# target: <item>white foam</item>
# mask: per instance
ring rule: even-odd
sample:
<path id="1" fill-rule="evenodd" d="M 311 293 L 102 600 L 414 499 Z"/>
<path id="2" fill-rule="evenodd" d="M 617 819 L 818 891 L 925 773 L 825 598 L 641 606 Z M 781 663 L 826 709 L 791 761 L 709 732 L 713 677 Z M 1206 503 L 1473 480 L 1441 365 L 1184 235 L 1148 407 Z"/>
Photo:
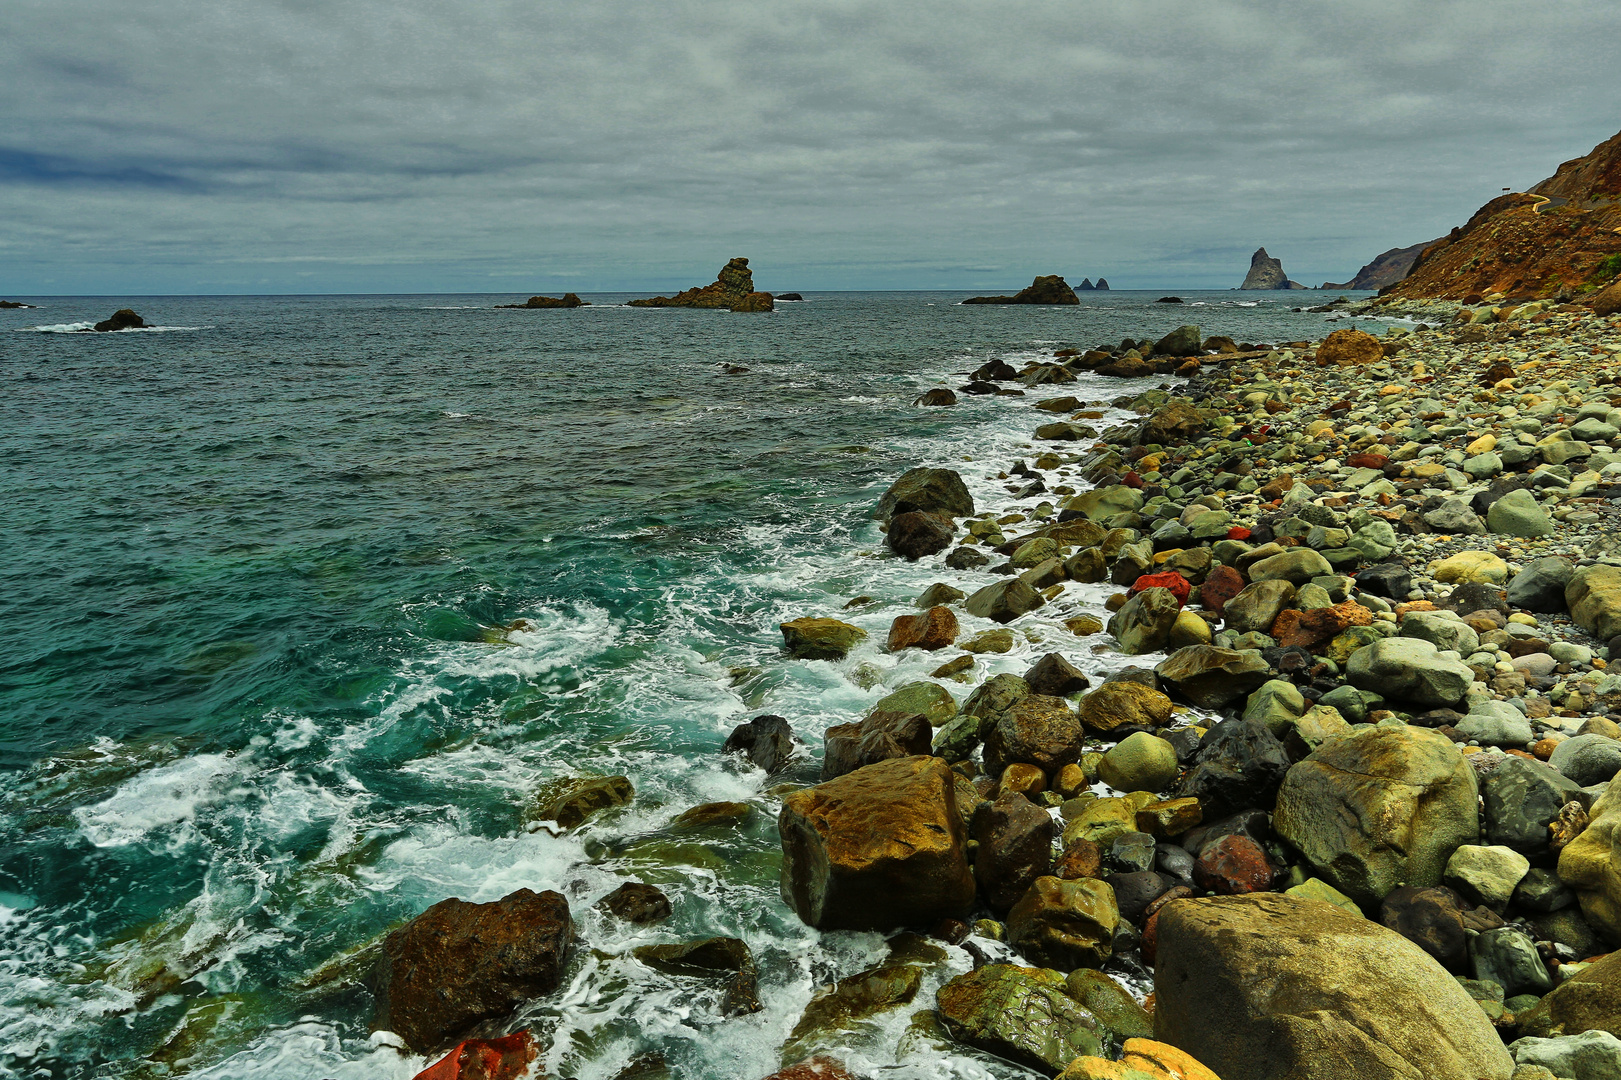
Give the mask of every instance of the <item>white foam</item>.
<path id="1" fill-rule="evenodd" d="M 94 333 L 99 337 L 120 334 L 195 331 L 214 329 L 214 326 L 149 326 L 96 333 L 93 321 L 78 322 L 13 328 L 15 332 L 60 333 Z"/>
<path id="2" fill-rule="evenodd" d="M 227 797 L 229 781 L 237 775 L 234 760 L 222 754 L 207 754 L 184 759 L 144 772 L 121 786 L 113 796 L 103 802 L 74 811 L 83 835 L 97 847 L 115 847 L 140 842 L 157 832 L 193 821 L 201 808 Z"/>

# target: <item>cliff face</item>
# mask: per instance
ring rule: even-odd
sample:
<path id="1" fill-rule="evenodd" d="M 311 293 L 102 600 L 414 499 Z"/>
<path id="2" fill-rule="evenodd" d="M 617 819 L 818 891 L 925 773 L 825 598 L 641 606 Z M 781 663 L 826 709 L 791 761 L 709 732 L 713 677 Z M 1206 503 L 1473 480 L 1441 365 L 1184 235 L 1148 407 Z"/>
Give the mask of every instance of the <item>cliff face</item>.
<path id="1" fill-rule="evenodd" d="M 1562 164 L 1554 176 L 1534 186 L 1529 193 L 1507 193 L 1482 206 L 1461 229 L 1425 248 L 1410 274 L 1383 294 L 1402 299 L 1436 298 L 1474 302 L 1489 296 L 1523 300 L 1541 298 L 1578 299 L 1606 286 L 1615 277 L 1621 251 L 1621 150 L 1621 134 L 1595 148 L 1589 155 Z"/>
<path id="2" fill-rule="evenodd" d="M 774 308 L 772 294 L 755 291 L 747 258 L 732 258 L 720 271 L 715 282 L 706 286 L 683 291 L 672 297 L 663 296 L 629 301 L 627 306 L 648 307 L 684 307 L 741 311 L 770 311 Z"/>
<path id="3" fill-rule="evenodd" d="M 1022 304 L 1045 305 L 1079 305 L 1079 298 L 1061 275 L 1036 276 L 1031 285 L 1012 296 L 984 296 L 965 299 L 962 304 Z"/>
<path id="4" fill-rule="evenodd" d="M 1324 283 L 1321 289 L 1380 290 L 1399 282 L 1408 276 L 1424 249 L 1440 241 L 1433 240 L 1428 242 L 1386 251 L 1364 266 L 1359 271 L 1350 281 L 1342 284 Z"/>
<path id="5" fill-rule="evenodd" d="M 1282 269 L 1280 260 L 1270 257 L 1263 246 L 1254 253 L 1249 270 L 1240 289 L 1245 290 L 1281 290 L 1302 289 L 1306 287 L 1287 278 Z"/>

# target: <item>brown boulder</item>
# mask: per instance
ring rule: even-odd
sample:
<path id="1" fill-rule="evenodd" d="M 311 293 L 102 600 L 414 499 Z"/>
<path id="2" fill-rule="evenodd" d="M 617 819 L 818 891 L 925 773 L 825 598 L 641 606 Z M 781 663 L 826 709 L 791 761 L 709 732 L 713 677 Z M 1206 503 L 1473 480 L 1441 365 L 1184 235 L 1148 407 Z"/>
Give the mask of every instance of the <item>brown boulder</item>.
<path id="1" fill-rule="evenodd" d="M 1185 402 L 1173 402 L 1156 411 L 1144 425 L 1137 441 L 1140 445 L 1159 444 L 1170 446 L 1179 445 L 1195 438 L 1205 430 L 1206 422 L 1198 409 Z"/>
<path id="2" fill-rule="evenodd" d="M 1170 698 L 1156 690 L 1137 682 L 1116 681 L 1105 683 L 1082 698 L 1079 704 L 1079 719 L 1086 730 L 1106 734 L 1122 727 L 1158 728 L 1169 722 L 1174 706 Z"/>
<path id="3" fill-rule="evenodd" d="M 913 511 L 897 514 L 891 519 L 885 541 L 890 550 L 910 561 L 945 550 L 951 544 L 955 534 L 955 528 L 949 517 L 933 512 Z"/>
<path id="4" fill-rule="evenodd" d="M 950 646 L 955 642 L 959 629 L 958 620 L 952 611 L 944 606 L 936 606 L 919 615 L 901 615 L 894 620 L 888 635 L 887 648 L 891 653 L 910 648 L 934 651 Z"/>
<path id="5" fill-rule="evenodd" d="M 1079 760 L 1084 738 L 1081 723 L 1075 712 L 1063 698 L 1032 694 L 1021 699 L 1005 711 L 996 722 L 985 742 L 984 757 L 987 770 L 995 776 L 1012 762 L 1023 762 L 1035 765 L 1048 775 L 1054 774 L 1061 767 Z"/>
<path id="6" fill-rule="evenodd" d="M 1244 589 L 1247 583 L 1243 575 L 1233 567 L 1222 565 L 1212 569 L 1197 592 L 1200 605 L 1207 610 L 1222 611 L 1226 603 Z"/>
<path id="7" fill-rule="evenodd" d="M 658 921 L 668 917 L 673 912 L 668 898 L 658 887 L 638 882 L 626 882 L 599 901 L 599 905 L 620 919 L 635 923 L 644 923 Z"/>
<path id="8" fill-rule="evenodd" d="M 1621 278 L 1617 278 L 1606 287 L 1582 302 L 1591 307 L 1595 314 L 1603 316 L 1610 316 L 1621 312 Z"/>
<path id="9" fill-rule="evenodd" d="M 1370 625 L 1374 619 L 1372 611 L 1353 601 L 1348 600 L 1332 606 L 1304 611 L 1287 609 L 1279 613 L 1270 630 L 1270 635 L 1276 639 L 1281 647 L 1300 646 L 1315 654 L 1320 654 L 1335 637 L 1352 626 Z"/>
<path id="10" fill-rule="evenodd" d="M 527 1001 L 553 992 L 558 987 L 574 933 L 566 899 L 555 891 L 538 894 L 523 888 L 493 903 L 475 904 L 456 899 L 443 900 L 385 938 L 371 985 L 377 1001 L 373 1029 L 394 1031 L 414 1052 L 427 1054 L 460 1040 L 480 1024 L 505 1018 Z"/>
<path id="11" fill-rule="evenodd" d="M 881 761 L 931 752 L 933 729 L 926 714 L 901 715 L 889 712 L 877 712 L 861 721 L 838 725 L 828 728 L 824 737 L 824 759 L 820 779 L 827 781 Z"/>
<path id="12" fill-rule="evenodd" d="M 929 927 L 943 919 L 965 917 L 973 902 L 976 887 L 967 859 L 965 830 L 954 796 L 954 775 L 944 760 L 920 755 L 881 762 L 819 785 L 786 794 L 778 825 L 783 847 L 782 896 L 804 922 L 821 929 L 884 930 L 907 926 Z"/>
<path id="13" fill-rule="evenodd" d="M 1091 686 L 1089 678 L 1059 653 L 1048 653 L 1035 663 L 1023 677 L 1031 693 L 1057 697 L 1065 697 L 1071 694 L 1086 690 Z"/>
<path id="14" fill-rule="evenodd" d="M 1384 359 L 1384 353 L 1377 338 L 1356 329 L 1341 329 L 1333 332 L 1322 342 L 1317 351 L 1318 362 L 1323 365 L 1354 366 L 1378 362 Z"/>
<path id="15" fill-rule="evenodd" d="M 974 815 L 972 834 L 977 844 L 974 866 L 975 878 L 988 906 L 999 914 L 1004 913 L 1022 897 L 1036 878 L 1052 873 L 1052 844 L 1056 824 L 1050 815 L 1017 791 L 1004 791 L 994 802 L 982 804 Z"/>
<path id="16" fill-rule="evenodd" d="M 1114 890 L 1105 882 L 1090 878 L 1067 880 L 1051 876 L 1038 877 L 1007 916 L 1008 940 L 1024 957 L 1044 967 L 1065 971 L 1080 967 L 1099 968 L 1111 957 L 1114 936 L 1121 923 Z"/>
<path id="17" fill-rule="evenodd" d="M 1270 891 L 1272 882 L 1272 872 L 1264 851 L 1252 839 L 1231 833 L 1204 847 L 1194 865 L 1193 874 L 1195 883 L 1201 889 L 1220 895 L 1234 895 Z"/>

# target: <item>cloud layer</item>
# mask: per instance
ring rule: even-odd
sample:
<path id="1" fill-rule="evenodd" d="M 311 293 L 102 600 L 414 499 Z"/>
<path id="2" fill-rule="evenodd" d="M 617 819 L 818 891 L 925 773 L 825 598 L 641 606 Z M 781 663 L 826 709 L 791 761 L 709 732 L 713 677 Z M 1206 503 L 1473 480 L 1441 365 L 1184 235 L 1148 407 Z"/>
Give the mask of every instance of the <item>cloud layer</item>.
<path id="1" fill-rule="evenodd" d="M 1109 278 L 1117 287 L 1225 287 L 1241 280 L 1251 249 L 1264 244 L 1299 281 L 1343 280 L 1379 251 L 1439 236 L 1503 187 L 1524 188 L 1621 128 L 1608 87 L 1621 63 L 1621 6 L 1602 0 L 1551 5 L 1510 0 L 1111 0 L 758 4 L 709 0 L 449 3 L 444 0 L 222 0 L 210 6 L 176 0 L 22 0 L 10 7 L 0 39 L 0 291 L 15 293 L 616 289 L 680 287 L 705 281 L 728 255 L 748 254 L 763 288 L 1016 288 L 1038 272 Z"/>

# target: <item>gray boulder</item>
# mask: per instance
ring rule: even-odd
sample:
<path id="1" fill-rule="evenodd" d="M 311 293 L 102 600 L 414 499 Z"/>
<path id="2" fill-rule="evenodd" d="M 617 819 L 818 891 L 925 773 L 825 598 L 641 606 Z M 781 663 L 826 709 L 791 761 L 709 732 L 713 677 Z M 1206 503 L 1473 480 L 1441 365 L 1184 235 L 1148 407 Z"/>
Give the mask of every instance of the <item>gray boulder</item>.
<path id="1" fill-rule="evenodd" d="M 1526 565 L 1509 583 L 1506 593 L 1507 602 L 1512 606 L 1537 613 L 1556 613 L 1566 610 L 1565 589 L 1575 571 L 1575 565 L 1568 559 L 1556 556 L 1537 559 Z"/>
<path id="2" fill-rule="evenodd" d="M 1487 701 L 1474 706 L 1456 727 L 1461 734 L 1483 745 L 1523 749 L 1534 738 L 1530 723 L 1525 715 L 1506 702 Z"/>
<path id="3" fill-rule="evenodd" d="M 1557 818 L 1561 808 L 1580 794 L 1580 786 L 1546 763 L 1509 755 L 1482 780 L 1486 840 L 1490 843 L 1509 847 L 1531 858 L 1539 858 L 1551 852 L 1548 825 Z"/>
<path id="4" fill-rule="evenodd" d="M 965 608 L 969 614 L 1005 624 L 1044 605 L 1045 599 L 1033 588 L 1019 577 L 1013 577 L 992 584 L 976 591 L 966 601 Z"/>
<path id="5" fill-rule="evenodd" d="M 1278 614 L 1293 602 L 1295 595 L 1295 585 L 1285 580 L 1256 581 L 1245 587 L 1223 605 L 1223 615 L 1226 628 L 1238 633 L 1258 632 L 1265 633 L 1270 629 Z"/>
<path id="6" fill-rule="evenodd" d="M 1296 547 L 1287 550 L 1281 554 L 1272 556 L 1251 564 L 1247 571 L 1251 581 L 1285 580 L 1297 586 L 1304 585 L 1316 577 L 1333 574 L 1333 568 L 1324 556 L 1308 547 Z"/>
<path id="7" fill-rule="evenodd" d="M 1478 535 L 1486 533 L 1486 527 L 1465 499 L 1452 499 L 1444 502 L 1439 506 L 1423 514 L 1424 521 L 1438 532 L 1447 534 Z"/>
<path id="8" fill-rule="evenodd" d="M 1549 765 L 1577 784 L 1584 787 L 1611 780 L 1621 768 L 1621 742 L 1601 734 L 1592 733 L 1575 736 L 1560 743 L 1549 757 Z"/>
<path id="9" fill-rule="evenodd" d="M 1361 648 L 1351 655 L 1347 664 L 1347 680 L 1357 688 L 1419 705 L 1452 706 L 1461 700 L 1474 680 L 1474 672 L 1460 660 L 1443 657 L 1434 644 L 1416 638 L 1396 637 L 1384 639 Z"/>
<path id="10" fill-rule="evenodd" d="M 969 517 L 975 513 L 973 500 L 959 474 L 952 470 L 921 467 L 906 471 L 883 495 L 870 517 L 888 524 L 893 515 L 915 511 L 942 513 L 954 517 Z"/>
<path id="11" fill-rule="evenodd" d="M 1536 1066 L 1546 1069 L 1554 1076 L 1571 1080 L 1621 1080 L 1621 1038 L 1607 1031 L 1591 1030 L 1583 1033 L 1552 1038 L 1521 1038 L 1510 1044 L 1508 1048 L 1518 1066 Z"/>
<path id="12" fill-rule="evenodd" d="M 1521 537 L 1535 537 L 1545 535 L 1553 530 L 1553 522 L 1530 491 L 1521 489 L 1507 493 L 1492 503 L 1487 512 L 1487 525 L 1492 533 Z"/>

